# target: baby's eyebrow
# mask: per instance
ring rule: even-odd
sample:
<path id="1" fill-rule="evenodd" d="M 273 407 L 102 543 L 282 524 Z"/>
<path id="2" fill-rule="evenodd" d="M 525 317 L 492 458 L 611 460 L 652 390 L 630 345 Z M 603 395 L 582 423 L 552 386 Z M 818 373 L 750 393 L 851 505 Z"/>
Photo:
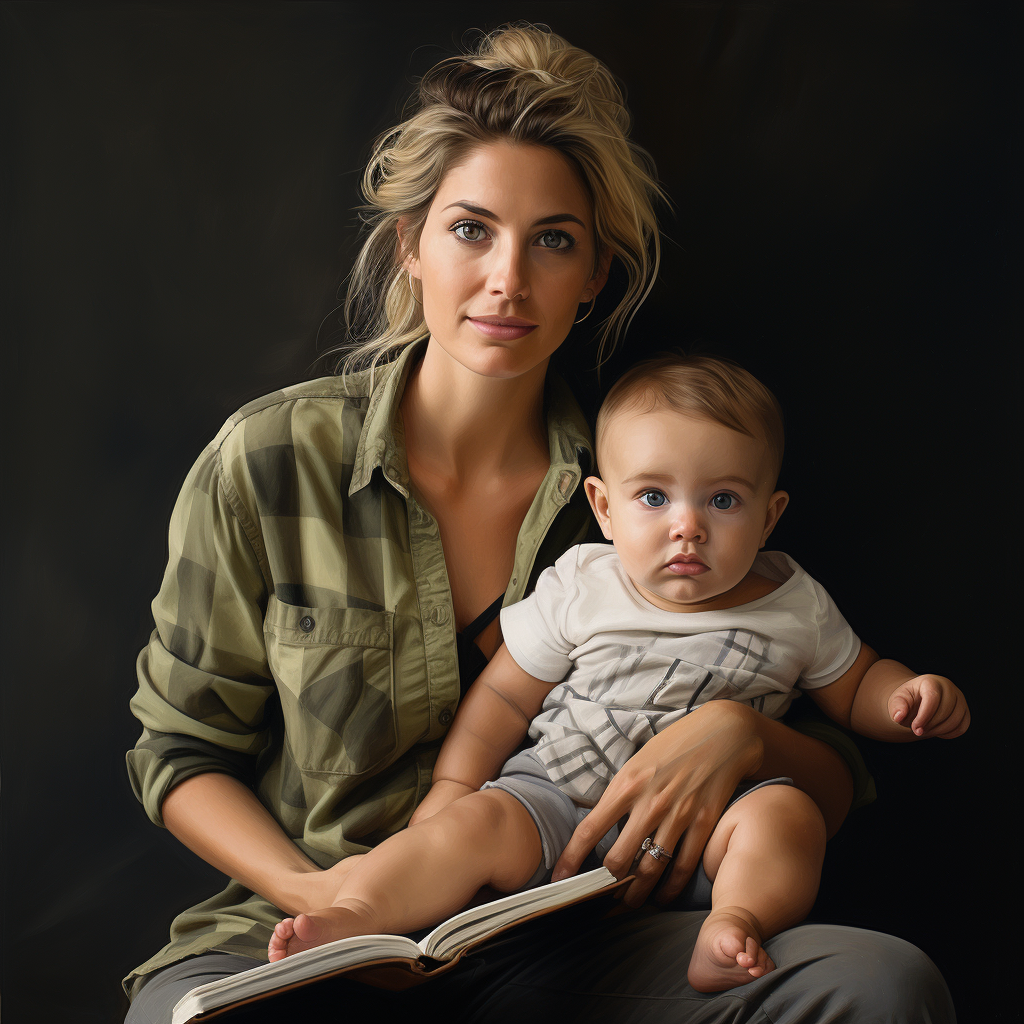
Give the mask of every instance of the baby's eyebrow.
<path id="1" fill-rule="evenodd" d="M 714 485 L 726 484 L 731 483 L 738 484 L 749 490 L 754 491 L 758 489 L 756 484 L 744 478 L 735 476 L 721 478 L 711 482 Z"/>
<path id="2" fill-rule="evenodd" d="M 646 472 L 642 470 L 622 480 L 622 484 L 625 485 L 640 481 L 671 482 L 674 478 L 670 475 L 651 472 Z"/>
<path id="3" fill-rule="evenodd" d="M 743 477 L 735 476 L 727 476 L 703 481 L 699 481 L 700 486 L 710 488 L 734 483 L 751 491 L 757 491 L 757 485 Z M 672 475 L 641 471 L 622 479 L 622 485 L 627 485 L 640 482 L 672 482 L 676 479 Z"/>

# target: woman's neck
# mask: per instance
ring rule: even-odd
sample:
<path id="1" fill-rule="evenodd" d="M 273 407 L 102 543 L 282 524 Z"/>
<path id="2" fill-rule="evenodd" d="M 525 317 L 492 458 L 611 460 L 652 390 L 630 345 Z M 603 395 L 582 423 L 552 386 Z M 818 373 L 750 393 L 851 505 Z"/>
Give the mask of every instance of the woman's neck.
<path id="1" fill-rule="evenodd" d="M 471 484 L 474 478 L 518 474 L 548 456 L 548 440 L 543 418 L 543 393 L 547 361 L 528 373 L 509 379 L 487 378 L 463 367 L 431 339 L 420 363 L 412 369 L 401 403 L 410 468 L 415 474 L 414 466 L 457 487 Z"/>

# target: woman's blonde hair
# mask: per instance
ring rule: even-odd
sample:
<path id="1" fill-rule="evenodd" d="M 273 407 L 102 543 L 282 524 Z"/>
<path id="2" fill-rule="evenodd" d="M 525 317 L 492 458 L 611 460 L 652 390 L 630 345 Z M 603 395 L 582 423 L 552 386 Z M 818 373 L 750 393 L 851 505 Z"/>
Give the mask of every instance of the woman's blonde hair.
<path id="1" fill-rule="evenodd" d="M 351 273 L 344 310 L 347 335 L 340 369 L 348 371 L 384 361 L 407 344 L 429 333 L 403 264 L 404 255 L 415 253 L 428 210 L 445 174 L 477 146 L 500 140 L 553 147 L 575 165 L 592 198 L 598 257 L 607 250 L 620 259 L 627 273 L 626 292 L 598 331 L 598 361 L 603 361 L 652 287 L 660 260 L 660 246 L 653 200 L 662 197 L 650 156 L 628 139 L 630 118 L 622 93 L 609 70 L 594 57 L 542 26 L 516 23 L 484 36 L 473 52 L 440 62 L 420 80 L 415 113 L 378 139 L 363 177 L 362 190 L 367 203 L 361 212 L 369 231 Z M 402 220 L 405 250 L 400 250 L 397 227 Z"/>

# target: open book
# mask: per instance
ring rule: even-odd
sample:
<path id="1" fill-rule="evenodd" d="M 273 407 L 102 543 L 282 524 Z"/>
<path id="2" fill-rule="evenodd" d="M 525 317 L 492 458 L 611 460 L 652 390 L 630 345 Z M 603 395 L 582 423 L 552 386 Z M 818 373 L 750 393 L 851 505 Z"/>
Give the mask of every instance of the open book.
<path id="1" fill-rule="evenodd" d="M 419 944 L 403 935 L 365 935 L 340 939 L 193 989 L 174 1007 L 172 1024 L 184 1024 L 195 1019 L 202 1021 L 259 998 L 344 972 L 352 972 L 359 980 L 389 988 L 405 988 L 453 966 L 467 950 L 480 945 L 498 933 L 527 920 L 615 889 L 628 880 L 618 881 L 605 867 L 591 871 L 464 910 L 436 927 Z"/>

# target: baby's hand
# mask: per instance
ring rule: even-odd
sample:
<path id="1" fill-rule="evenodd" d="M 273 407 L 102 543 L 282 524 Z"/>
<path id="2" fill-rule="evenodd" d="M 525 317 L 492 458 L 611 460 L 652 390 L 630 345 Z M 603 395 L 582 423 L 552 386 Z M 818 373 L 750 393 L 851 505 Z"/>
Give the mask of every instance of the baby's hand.
<path id="1" fill-rule="evenodd" d="M 936 737 L 953 738 L 962 735 L 969 727 L 970 715 L 964 695 L 948 678 L 932 675 L 920 675 L 905 681 L 889 696 L 888 711 L 893 721 L 910 728 L 917 737 L 924 738 Z"/>

